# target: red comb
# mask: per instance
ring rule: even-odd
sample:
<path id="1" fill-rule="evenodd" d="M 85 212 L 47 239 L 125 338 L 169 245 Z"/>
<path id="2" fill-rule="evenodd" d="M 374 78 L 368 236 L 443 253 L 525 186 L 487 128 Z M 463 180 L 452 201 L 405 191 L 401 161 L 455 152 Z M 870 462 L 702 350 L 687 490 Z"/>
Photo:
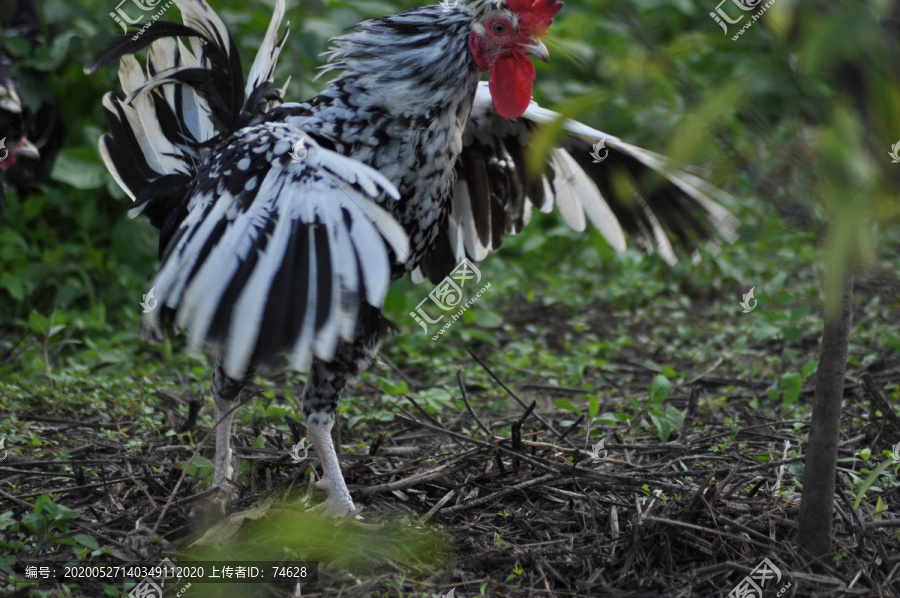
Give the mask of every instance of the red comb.
<path id="1" fill-rule="evenodd" d="M 556 0 L 508 0 L 507 7 L 518 16 L 520 31 L 540 37 L 546 35 L 554 17 L 563 7 L 563 3 Z"/>

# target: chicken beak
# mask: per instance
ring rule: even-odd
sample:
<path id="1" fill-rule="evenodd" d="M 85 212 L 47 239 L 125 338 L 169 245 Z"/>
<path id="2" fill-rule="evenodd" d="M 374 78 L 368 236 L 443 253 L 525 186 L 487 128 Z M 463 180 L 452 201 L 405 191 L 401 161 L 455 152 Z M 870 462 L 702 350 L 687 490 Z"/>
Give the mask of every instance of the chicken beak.
<path id="1" fill-rule="evenodd" d="M 41 158 L 38 149 L 28 139 L 23 137 L 17 145 L 15 149 L 15 154 L 17 158 L 26 157 L 38 160 Z"/>
<path id="2" fill-rule="evenodd" d="M 545 62 L 549 63 L 549 52 L 547 48 L 537 36 L 532 36 L 529 38 L 530 44 L 523 44 L 520 46 L 523 52 L 537 57 Z"/>

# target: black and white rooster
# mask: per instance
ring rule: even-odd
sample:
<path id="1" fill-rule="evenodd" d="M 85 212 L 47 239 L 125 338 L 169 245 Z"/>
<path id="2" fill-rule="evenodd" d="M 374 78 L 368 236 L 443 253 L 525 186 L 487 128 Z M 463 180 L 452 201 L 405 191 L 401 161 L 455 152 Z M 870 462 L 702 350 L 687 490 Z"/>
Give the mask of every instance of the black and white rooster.
<path id="1" fill-rule="evenodd" d="M 30 42 L 32 52 L 44 42 L 40 12 L 36 0 L 0 0 L 0 172 L 4 173 L 4 179 L 12 176 L 12 184 L 23 185 L 34 176 L 35 164 L 40 158 L 38 148 L 28 137 L 34 138 L 41 122 L 20 98 L 19 85 L 14 73 L 14 59 L 6 50 L 7 38 L 13 36 L 20 37 Z M 0 181 L 0 223 L 4 212 L 6 193 L 4 181 Z"/>
<path id="2" fill-rule="evenodd" d="M 217 427 L 214 485 L 225 491 L 232 475 L 230 441 L 232 409 L 244 384 L 258 367 L 273 365 L 282 354 L 291 368 L 310 371 L 303 396 L 308 434 L 320 457 L 323 475 L 317 485 L 328 497 L 320 507 L 328 516 L 343 516 L 355 510 L 330 437 L 339 398 L 348 380 L 371 363 L 389 323 L 380 309 L 390 283 L 410 271 L 415 279 L 442 280 L 464 257 L 480 260 L 528 223 L 533 207 L 549 212 L 555 204 L 571 227 L 582 231 L 588 219 L 618 251 L 625 247 L 626 234 L 671 262 L 676 259 L 672 239 L 696 254 L 695 242 L 733 235 L 731 217 L 713 198 L 718 192 L 697 178 L 669 167 L 663 158 L 571 120 L 565 136 L 540 173 L 527 171 L 524 149 L 534 128 L 559 116 L 531 102 L 535 70 L 528 56 L 549 59 L 542 39 L 562 4 L 554 0 L 467 0 L 424 7 L 361 23 L 354 31 L 334 40 L 326 70 L 339 73 L 321 94 L 305 102 L 284 104 L 272 83 L 274 67 L 287 34 L 278 36 L 286 5 L 280 1 L 245 85 L 236 46 L 221 20 L 203 0 L 176 0 L 184 25 L 156 21 L 139 36 L 128 34 L 110 43 L 85 70 L 92 72 L 118 58 L 124 97 L 110 92 L 103 100 L 112 132 L 99 145 L 109 171 L 136 203 L 130 214 L 146 214 L 161 231 L 159 268 L 152 282 L 160 306 L 144 316 L 145 335 L 156 339 L 169 327 L 185 330 L 218 361 L 212 384 Z M 590 152 L 602 140 L 608 155 L 597 163 Z M 132 54 L 150 45 L 145 69 Z"/>

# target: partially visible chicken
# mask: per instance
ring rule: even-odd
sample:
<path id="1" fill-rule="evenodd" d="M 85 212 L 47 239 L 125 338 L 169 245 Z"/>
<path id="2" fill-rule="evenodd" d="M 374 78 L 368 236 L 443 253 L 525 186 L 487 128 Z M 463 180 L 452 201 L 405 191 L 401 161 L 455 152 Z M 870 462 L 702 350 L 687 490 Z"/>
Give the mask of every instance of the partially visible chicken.
<path id="1" fill-rule="evenodd" d="M 14 80 L 8 76 L 8 71 L 3 61 L 5 57 L 0 57 L 0 135 L 4 135 L 0 140 L 0 172 L 5 173 L 14 167 L 21 159 L 29 159 L 38 160 L 40 156 L 38 150 L 26 137 L 28 115 L 16 91 L 17 86 Z M 0 223 L 1 225 L 5 206 L 6 196 L 5 181 L 0 180 Z"/>
<path id="2" fill-rule="evenodd" d="M 3 181 L 0 185 L 0 223 L 2 219 L 6 196 L 4 182 L 20 188 L 27 186 L 36 176 L 40 167 L 41 154 L 53 153 L 61 146 L 63 130 L 55 105 L 45 104 L 31 108 L 22 101 L 20 91 L 23 82 L 18 80 L 15 59 L 7 50 L 7 39 L 14 36 L 27 40 L 32 53 L 46 42 L 39 6 L 37 0 L 0 0 L 0 170 L 3 174 Z M 45 146 L 50 152 L 44 152 Z"/>

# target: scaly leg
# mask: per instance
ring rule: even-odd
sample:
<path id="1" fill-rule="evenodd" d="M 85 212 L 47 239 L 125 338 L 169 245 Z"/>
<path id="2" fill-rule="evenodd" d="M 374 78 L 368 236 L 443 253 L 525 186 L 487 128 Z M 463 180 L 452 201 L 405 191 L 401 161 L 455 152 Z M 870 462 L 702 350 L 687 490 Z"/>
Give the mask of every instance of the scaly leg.
<path id="1" fill-rule="evenodd" d="M 354 511 L 355 507 L 343 477 L 338 459 L 330 433 L 333 426 L 333 420 L 326 420 L 326 423 L 319 423 L 318 413 L 307 419 L 307 428 L 309 437 L 319 456 L 323 473 L 322 478 L 315 483 L 316 488 L 326 494 L 327 500 L 313 508 L 331 518 L 339 518 L 347 516 Z"/>
<path id="2" fill-rule="evenodd" d="M 316 487 L 326 494 L 326 501 L 313 509 L 333 518 L 344 517 L 352 513 L 355 508 L 341 471 L 338 459 L 330 433 L 333 426 L 338 401 L 347 381 L 369 366 L 375 357 L 380 338 L 389 323 L 378 310 L 363 304 L 360 314 L 353 343 L 340 342 L 331 362 L 314 359 L 303 394 L 303 410 L 309 437 L 318 454 L 324 476 L 316 483 Z"/>
<path id="3" fill-rule="evenodd" d="M 243 380 L 236 380 L 228 377 L 220 365 L 216 367 L 213 377 L 213 392 L 215 420 L 217 426 L 215 431 L 216 443 L 214 478 L 213 485 L 223 497 L 226 502 L 229 497 L 234 497 L 234 492 L 230 482 L 233 472 L 233 463 L 231 446 L 231 435 L 234 412 L 241 391 L 245 384 L 253 376 L 253 371 L 248 372 Z"/>

